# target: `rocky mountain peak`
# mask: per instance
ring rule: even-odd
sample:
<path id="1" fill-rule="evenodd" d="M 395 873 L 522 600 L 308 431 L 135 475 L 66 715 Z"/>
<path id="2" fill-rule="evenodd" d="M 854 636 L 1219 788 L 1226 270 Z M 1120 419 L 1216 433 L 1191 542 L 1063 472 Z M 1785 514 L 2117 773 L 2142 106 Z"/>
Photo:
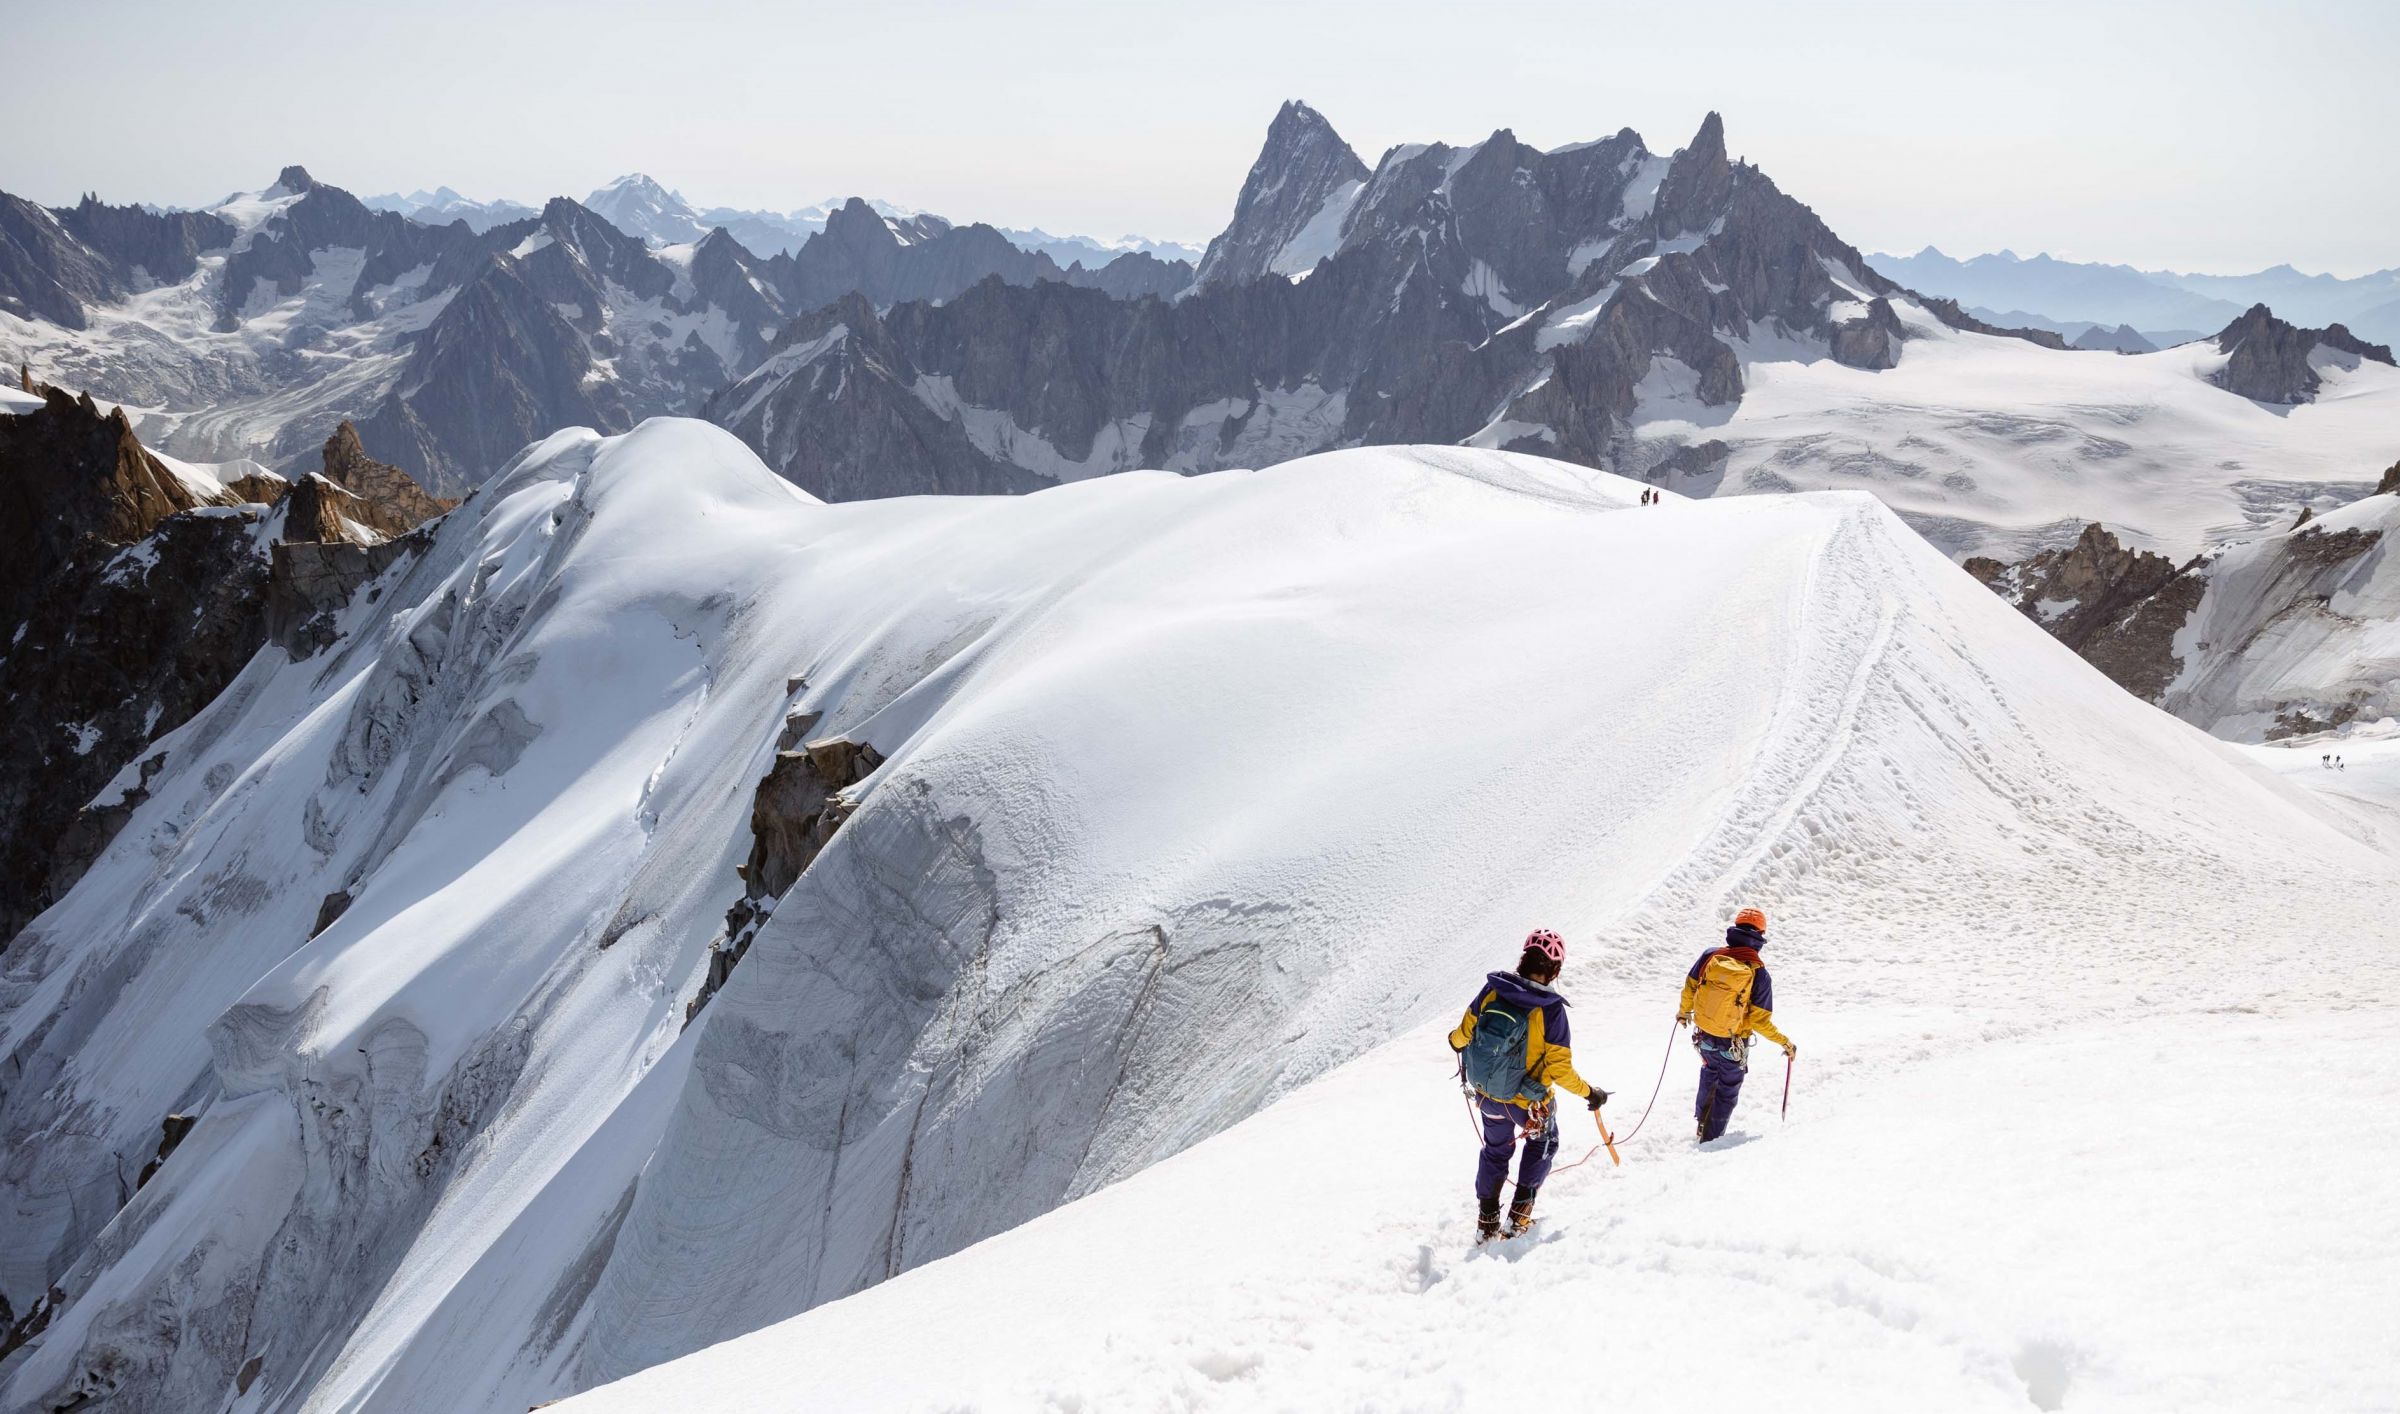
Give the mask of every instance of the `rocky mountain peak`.
<path id="1" fill-rule="evenodd" d="M 1313 263 L 1313 255 L 1329 252 L 1338 239 L 1341 211 L 1328 208 L 1341 201 L 1345 187 L 1353 192 L 1370 177 L 1369 169 L 1322 115 L 1298 100 L 1286 101 L 1271 123 L 1262 149 L 1244 181 L 1230 225 L 1212 241 L 1195 274 L 1195 285 L 1250 282 L 1276 269 L 1288 249 L 1298 243 L 1312 247 L 1282 264 Z M 1335 230 L 1310 229 L 1319 220 L 1335 223 Z M 1318 239 L 1301 243 L 1304 232 Z"/>
<path id="2" fill-rule="evenodd" d="M 0 623 L 14 622 L 45 580 L 73 558 L 87 539 L 122 546 L 142 540 L 169 516 L 205 501 L 142 446 L 120 407 L 103 412 L 88 394 L 76 395 L 42 385 L 43 407 L 0 419 L 0 542 L 12 547 L 0 570 Z"/>
<path id="3" fill-rule="evenodd" d="M 1703 228 L 1725 207 L 1733 185 L 1733 169 L 1726 152 L 1722 118 L 1714 110 L 1708 114 L 1690 143 L 1676 153 L 1660 188 L 1654 208 L 1660 229 L 1670 235 Z"/>
<path id="4" fill-rule="evenodd" d="M 625 175 L 605 185 L 599 191 L 610 192 L 637 193 L 641 195 L 667 198 L 673 195 L 663 185 L 645 173 L 636 172 Z"/>
<path id="5" fill-rule="evenodd" d="M 315 190 L 318 184 L 303 166 L 292 163 L 279 172 L 275 185 L 292 194 L 304 194 Z"/>
<path id="6" fill-rule="evenodd" d="M 2292 327 L 2275 316 L 2269 306 L 2262 302 L 2253 305 L 2221 330 L 2216 340 L 2220 352 L 2230 353 L 2245 340 L 2263 334 L 2271 337 L 2278 332 Z"/>
<path id="7" fill-rule="evenodd" d="M 2228 356 L 2226 365 L 2210 377 L 2221 387 L 2259 402 L 2284 405 L 2312 402 L 2322 383 L 2315 356 L 2320 347 L 2332 350 L 2338 356 L 2395 364 L 2390 347 L 2363 342 L 2338 323 L 2322 329 L 2302 329 L 2276 316 L 2266 303 L 2256 303 L 2226 326 L 2215 339 L 2219 352 Z"/>
<path id="8" fill-rule="evenodd" d="M 698 239 L 707 226 L 681 196 L 644 174 L 632 173 L 590 193 L 584 205 L 623 233 L 655 245 L 679 244 Z"/>
<path id="9" fill-rule="evenodd" d="M 1283 103 L 1270 124 L 1261 161 L 1274 157 L 1287 157 L 1317 149 L 1349 153 L 1352 161 L 1358 161 L 1326 117 L 1301 100 L 1293 99 Z M 1365 176 L 1364 163 L 1359 163 L 1359 176 Z"/>
<path id="10" fill-rule="evenodd" d="M 285 516 L 279 539 L 307 543 L 348 543 L 364 545 L 379 543 L 382 537 L 367 524 L 364 500 L 320 474 L 311 472 L 295 483 L 281 504 Z"/>
<path id="11" fill-rule="evenodd" d="M 893 234 L 884 219 L 864 199 L 854 196 L 845 200 L 828 214 L 824 230 L 827 236 L 846 243 L 865 240 L 880 244 L 894 243 Z"/>
<path id="12" fill-rule="evenodd" d="M 1961 566 L 2126 689 L 2155 703 L 2182 666 L 2174 639 L 2198 604 L 2204 587 L 2201 577 L 2165 557 L 2126 544 L 2104 525 L 2089 522 L 2071 546 L 2043 551 L 2011 567 L 1988 557 L 1971 558 Z"/>
<path id="13" fill-rule="evenodd" d="M 345 418 L 322 448 L 322 477 L 356 499 L 356 506 L 342 514 L 386 537 L 402 535 L 419 524 L 456 506 L 457 500 L 432 497 L 402 469 L 369 457 L 354 424 Z M 341 537 L 320 535 L 308 538 L 323 540 Z"/>
<path id="14" fill-rule="evenodd" d="M 2073 340 L 2073 348 L 2092 351 L 2114 351 L 2122 353 L 2144 353 L 2156 351 L 2156 345 L 2128 324 L 2120 324 L 2112 331 L 2096 324 Z"/>

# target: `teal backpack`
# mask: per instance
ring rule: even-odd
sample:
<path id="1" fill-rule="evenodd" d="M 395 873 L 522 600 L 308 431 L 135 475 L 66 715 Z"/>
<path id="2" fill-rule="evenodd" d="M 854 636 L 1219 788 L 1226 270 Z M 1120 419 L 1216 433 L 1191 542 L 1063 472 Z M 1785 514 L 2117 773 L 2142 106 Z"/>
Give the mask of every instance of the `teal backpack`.
<path id="1" fill-rule="evenodd" d="M 1460 1055 L 1465 1079 L 1474 1090 L 1494 1100 L 1547 1101 L 1549 1088 L 1529 1074 L 1525 1066 L 1530 1022 L 1528 1014 L 1495 997 L 1479 1011 L 1473 1036 Z"/>

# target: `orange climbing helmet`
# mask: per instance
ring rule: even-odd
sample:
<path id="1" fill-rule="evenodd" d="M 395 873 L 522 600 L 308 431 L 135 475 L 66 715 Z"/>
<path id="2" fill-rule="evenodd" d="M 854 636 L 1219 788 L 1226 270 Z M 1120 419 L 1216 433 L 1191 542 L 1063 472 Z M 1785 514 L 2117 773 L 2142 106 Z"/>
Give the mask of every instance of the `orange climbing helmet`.
<path id="1" fill-rule="evenodd" d="M 1751 928 L 1763 934 L 1767 931 L 1767 918 L 1763 911 L 1755 907 L 1745 907 L 1738 912 L 1734 920 L 1734 926 Z"/>

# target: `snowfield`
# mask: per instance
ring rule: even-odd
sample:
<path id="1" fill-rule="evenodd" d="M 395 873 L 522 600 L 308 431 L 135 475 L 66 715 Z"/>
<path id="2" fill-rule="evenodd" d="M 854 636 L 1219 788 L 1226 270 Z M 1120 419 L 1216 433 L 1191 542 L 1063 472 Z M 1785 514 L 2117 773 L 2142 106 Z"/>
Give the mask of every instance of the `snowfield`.
<path id="1" fill-rule="evenodd" d="M 587 1396 L 591 1408 L 1514 1406 L 1494 1367 L 1571 1404 L 1686 1400 L 1703 1317 L 1743 1321 L 1741 1387 L 1805 1407 L 2371 1406 L 2400 1374 L 2378 1291 L 2396 1221 L 2369 1194 L 2397 1158 L 2399 1066 L 2359 1041 L 2391 1021 L 2387 987 L 2328 948 L 2389 936 L 2400 866 L 2376 821 L 2126 696 L 1859 493 L 1638 502 L 1638 484 L 1538 458 L 1441 447 L 1343 451 L 1254 472 L 1110 476 L 1019 498 L 813 503 L 711 426 L 662 418 L 619 438 L 564 431 L 531 448 L 348 610 L 342 643 L 297 664 L 270 647 L 212 707 L 164 740 L 132 820 L 77 887 L 1 957 L 0 1286 L 18 1312 L 51 1281 L 67 1298 L 38 1342 L 0 1367 L 0 1406 L 145 1409 L 512 1409 L 658 1367 Z M 1587 1165 L 1553 1181 L 1542 1241 L 1468 1257 L 1472 1152 L 1439 1031 L 1532 925 L 1566 933 L 1580 1057 L 1627 1125 L 1655 1072 L 1680 974 L 1739 902 L 1770 912 L 1780 1018 L 1803 1049 L 1789 1126 L 1762 1064 L 1729 1141 L 1690 1152 L 1687 1051 L 1620 1170 Z M 870 742 L 885 760 L 842 796 L 857 805 L 686 1028 L 751 843 L 754 793 L 791 718 L 798 739 Z M 201 1118 L 148 1185 L 132 1188 L 170 1110 Z"/>
<path id="2" fill-rule="evenodd" d="M 2212 338 L 2140 355 L 2053 351 L 2021 340 L 1951 330 L 1915 301 L 1895 298 L 1893 306 L 1909 336 L 1894 368 L 1850 369 L 1806 341 L 1783 338 L 1764 325 L 1741 348 L 1744 392 L 1739 404 L 1713 408 L 1671 397 L 1648 396 L 1632 419 L 1641 441 L 1663 444 L 1725 443 L 1730 452 L 1723 471 L 1676 484 L 1695 493 L 1868 489 L 1949 553 L 2013 559 L 2069 542 L 2091 520 L 2121 530 L 2128 542 L 2181 562 L 2210 545 L 2288 525 L 2299 504 L 2324 512 L 2366 494 L 2400 449 L 2400 372 L 2352 357 L 2319 364 L 2325 385 L 2313 402 L 2284 407 L 2245 399 L 2208 381 L 2227 361 Z"/>
<path id="3" fill-rule="evenodd" d="M 1449 1079 L 1440 1026 L 1406 1036 L 1225 1134 L 1117 1186 L 881 1287 L 566 1402 L 561 1414 L 653 1414 L 659 1410 L 1459 1409 L 1672 1409 L 1726 1383 L 1799 1411 L 2387 1409 L 2399 1356 L 2378 1296 L 2397 1222 L 2380 1206 L 2327 1200 L 2376 1189 L 2400 1136 L 2400 1057 L 2304 1017 L 2119 1017 L 1932 1054 L 1879 1035 L 1873 1017 L 1810 1003 L 1805 1010 L 1831 1065 L 1807 1050 L 1788 1123 L 1774 1118 L 1781 1059 L 1763 1049 L 1732 1132 L 1700 1153 L 1689 1135 L 1691 1053 L 1680 1046 L 1660 1115 L 1610 1171 L 1605 1154 L 1543 1186 L 1535 1234 L 1470 1253 L 1472 1137 Z M 1595 1049 L 1607 1074 L 1654 1073 L 1656 1050 L 1619 1033 Z M 1600 1015 L 1662 1033 L 1661 1011 L 1617 1004 Z M 1571 962 L 1562 983 L 1585 1011 L 1602 998 Z M 1561 1162 L 1596 1141 L 1576 1104 Z M 2341 1074 L 2340 1085 L 2291 1085 L 2296 1065 Z M 1778 967 L 1779 990 L 1814 970 L 1788 956 Z"/>

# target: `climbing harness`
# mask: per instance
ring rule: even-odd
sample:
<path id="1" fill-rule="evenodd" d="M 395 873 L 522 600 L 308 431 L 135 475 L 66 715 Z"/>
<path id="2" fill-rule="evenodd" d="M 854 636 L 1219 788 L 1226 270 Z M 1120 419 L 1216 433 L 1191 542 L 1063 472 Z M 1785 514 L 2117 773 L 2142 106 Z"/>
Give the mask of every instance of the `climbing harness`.
<path id="1" fill-rule="evenodd" d="M 1603 1145 L 1593 1145 L 1584 1155 L 1570 1163 L 1554 1164 L 1550 1171 L 1550 1177 L 1580 1167 L 1596 1156 L 1605 1144 L 1614 1162 L 1621 1164 L 1605 1126 L 1600 1123 Z M 1462 1081 L 1462 1096 L 1467 1104 L 1471 1130 L 1479 1146 L 1483 1141 L 1480 1107 L 1477 1094 Z M 1544 1105 L 1540 1119 L 1535 1119 L 1529 1111 L 1529 1119 L 1521 1130 L 1528 1140 L 1538 1140 L 1545 1130 L 1549 1107 Z M 1518 1186 L 1515 1179 L 1504 1174 L 1502 1181 L 1507 1189 Z M 1595 1121 L 1599 1118 L 1595 1110 Z"/>

